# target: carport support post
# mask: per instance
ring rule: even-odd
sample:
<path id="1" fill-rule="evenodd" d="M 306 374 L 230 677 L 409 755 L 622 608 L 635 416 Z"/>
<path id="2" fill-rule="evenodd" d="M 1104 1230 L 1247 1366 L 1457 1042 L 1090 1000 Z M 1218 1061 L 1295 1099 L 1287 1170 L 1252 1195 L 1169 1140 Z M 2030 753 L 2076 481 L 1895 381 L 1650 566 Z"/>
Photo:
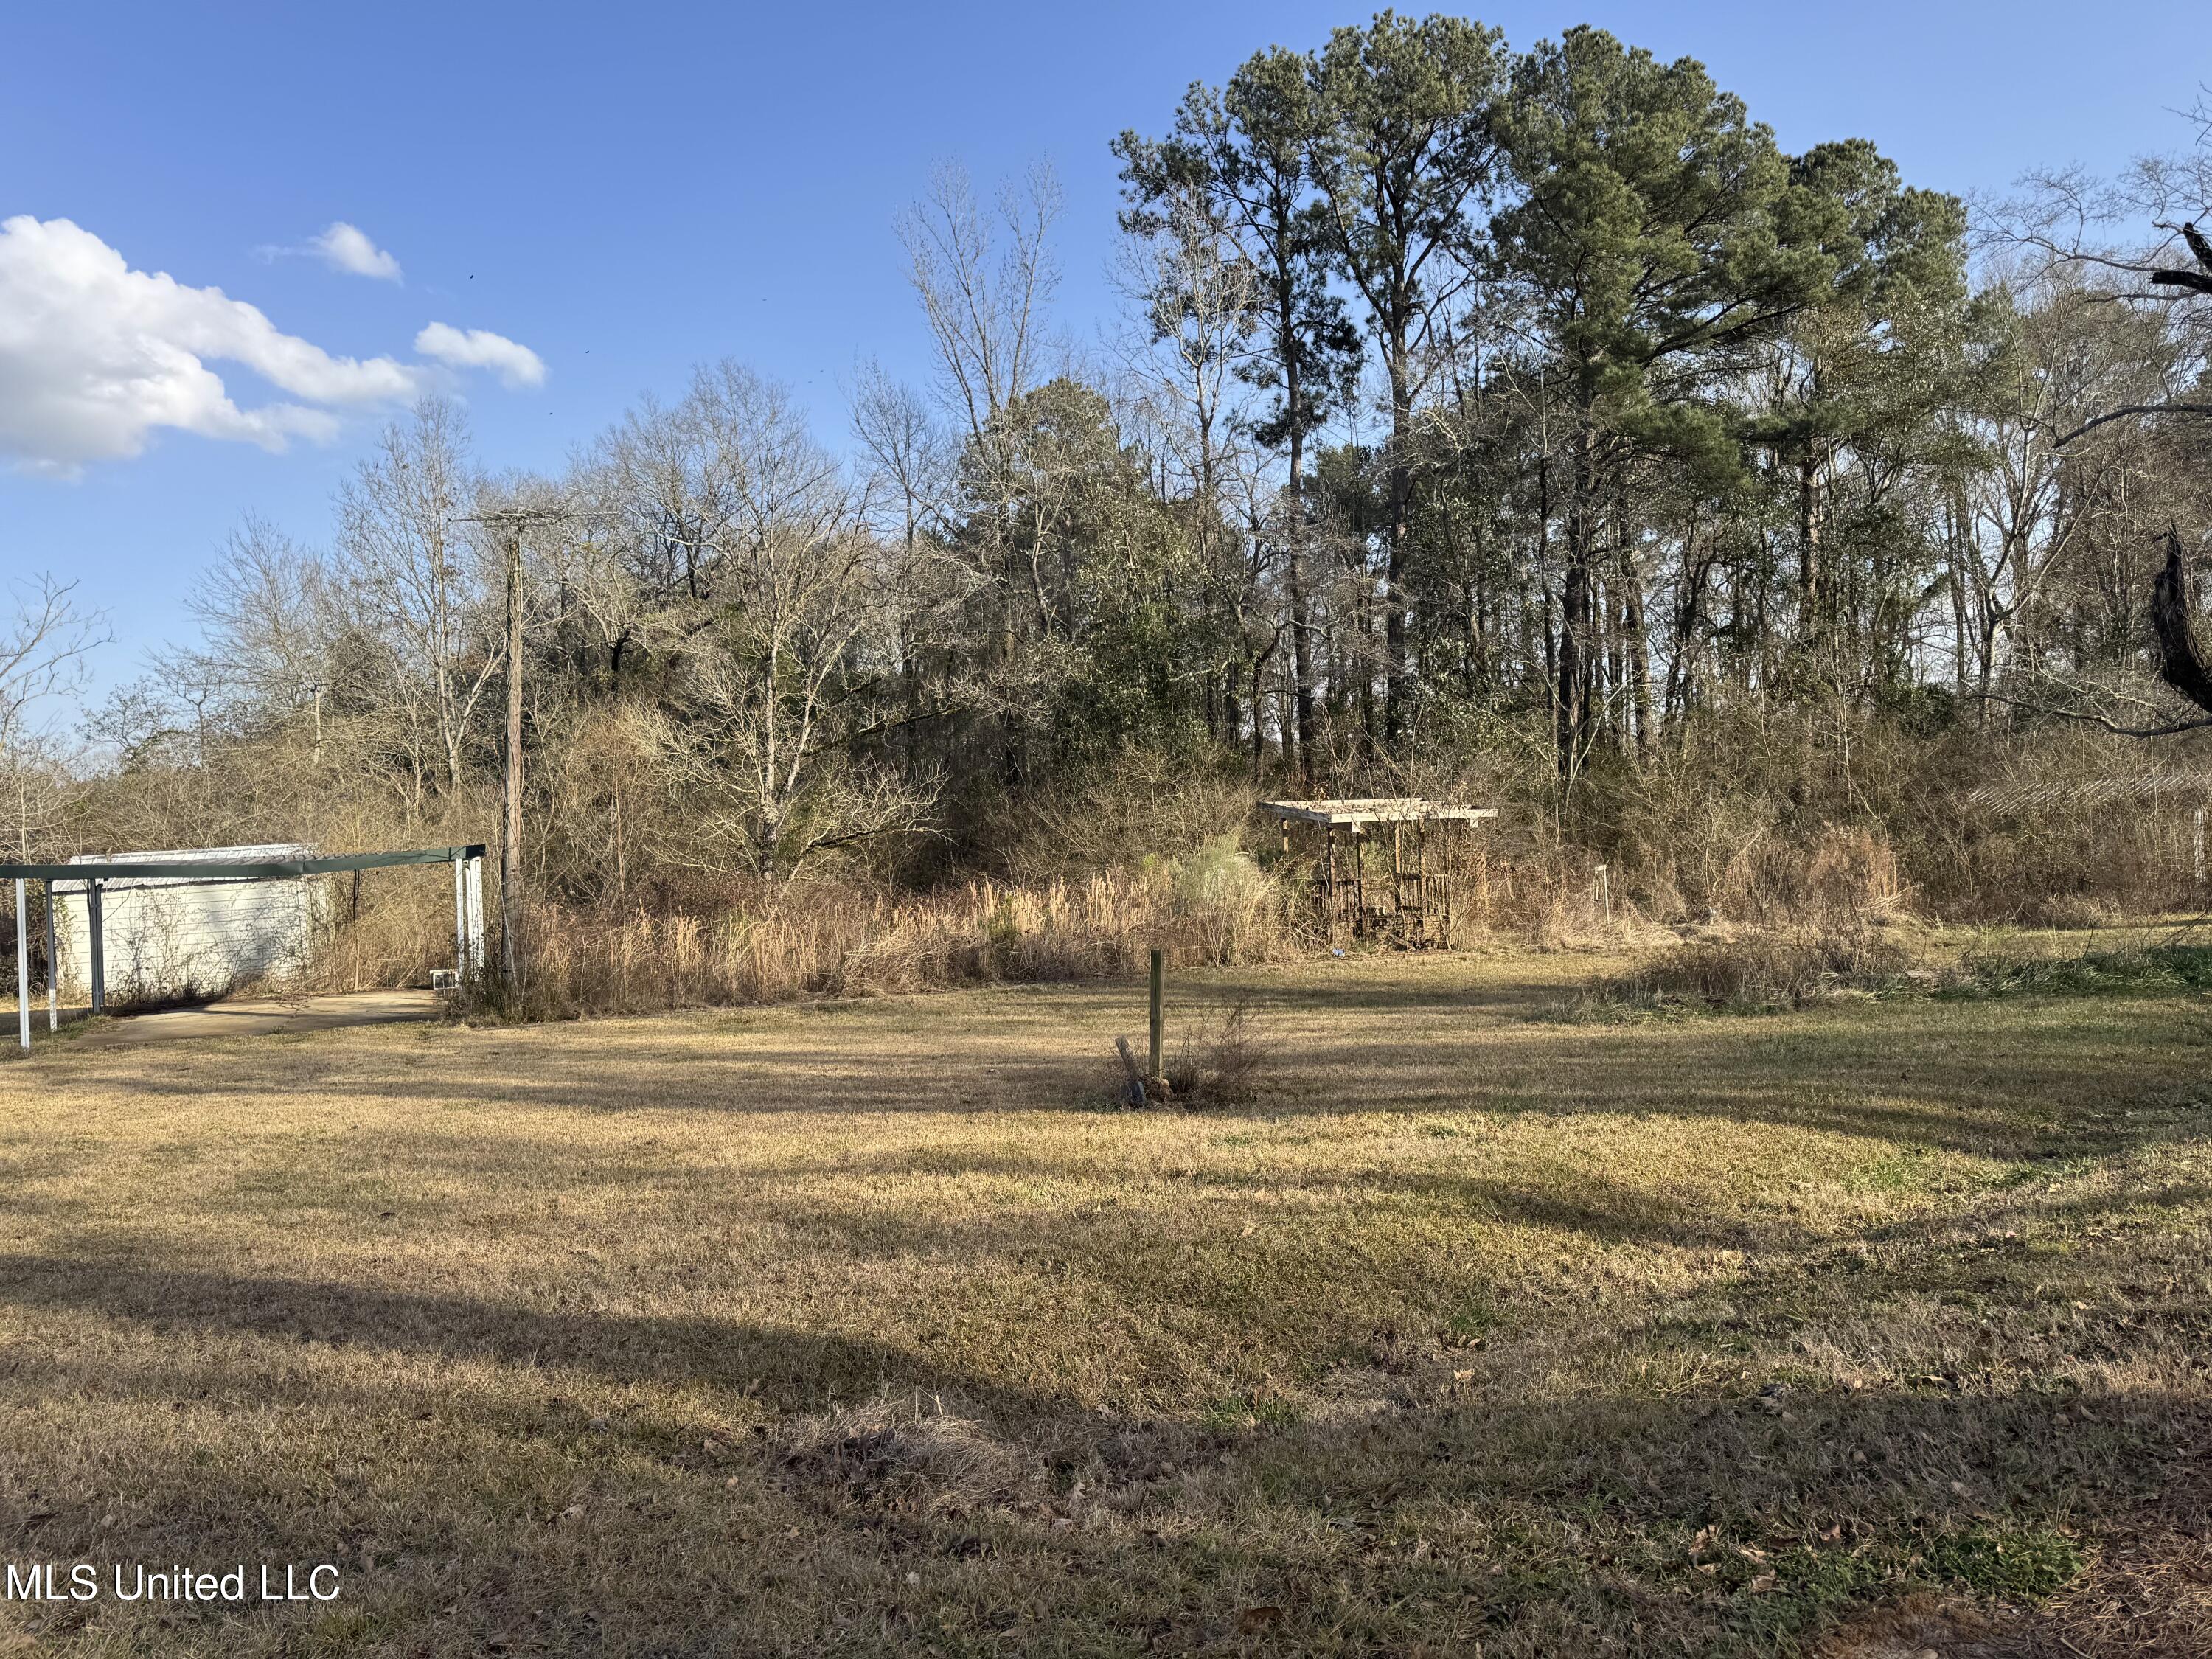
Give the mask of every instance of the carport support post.
<path id="1" fill-rule="evenodd" d="M 89 948 L 90 1012 L 95 1015 L 104 1012 L 105 1000 L 103 884 L 96 878 L 88 878 L 86 884 Z"/>
<path id="2" fill-rule="evenodd" d="M 483 857 L 480 852 L 468 859 L 466 873 L 469 959 L 472 969 L 481 974 L 485 965 L 484 933 L 482 884 Z"/>
<path id="3" fill-rule="evenodd" d="M 58 959 L 53 882 L 49 878 L 44 884 L 46 961 L 46 981 L 50 1033 L 58 1030 Z"/>
<path id="4" fill-rule="evenodd" d="M 24 1051 L 28 1052 L 31 1047 L 30 995 L 28 969 L 27 896 L 27 882 L 20 877 L 15 882 L 15 920 L 20 1043 Z"/>
<path id="5" fill-rule="evenodd" d="M 465 854 L 457 850 L 453 860 L 456 963 L 457 969 L 465 976 L 471 968 L 468 945 L 466 891 L 467 883 Z"/>

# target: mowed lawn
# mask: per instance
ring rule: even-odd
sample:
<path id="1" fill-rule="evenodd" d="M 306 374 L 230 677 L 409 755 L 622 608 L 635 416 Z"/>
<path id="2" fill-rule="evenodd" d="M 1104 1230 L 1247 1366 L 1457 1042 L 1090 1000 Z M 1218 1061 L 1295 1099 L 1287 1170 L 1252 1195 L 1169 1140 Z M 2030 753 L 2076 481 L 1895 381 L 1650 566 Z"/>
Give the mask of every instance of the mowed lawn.
<path id="1" fill-rule="evenodd" d="M 68 1043 L 0 1069 L 0 1530 L 10 1563 L 341 1566 L 329 1604 L 0 1604 L 0 1647 L 99 1655 L 966 1655 L 2197 1654 L 2212 1650 L 2212 1013 L 2190 998 L 1864 1002 L 1798 1014 L 1613 1027 L 1551 1022 L 1542 1009 L 1594 971 L 1589 957 L 1381 957 L 1177 979 L 1172 1012 L 1187 1026 L 1249 992 L 1266 1053 L 1252 1099 L 1203 1111 L 1107 1109 L 1113 1036 L 1143 1036 L 1141 987 L 1053 987 L 523 1029 L 396 1028 L 117 1049 Z"/>

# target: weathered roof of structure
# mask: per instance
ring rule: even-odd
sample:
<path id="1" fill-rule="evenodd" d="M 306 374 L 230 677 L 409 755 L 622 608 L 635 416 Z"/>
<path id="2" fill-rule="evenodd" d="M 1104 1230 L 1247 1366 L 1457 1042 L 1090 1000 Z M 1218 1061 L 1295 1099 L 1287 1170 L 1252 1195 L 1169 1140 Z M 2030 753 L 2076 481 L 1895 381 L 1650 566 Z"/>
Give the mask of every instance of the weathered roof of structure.
<path id="1" fill-rule="evenodd" d="M 2212 796 L 2212 772 L 2156 772 L 2087 780 L 1981 786 L 1966 796 L 1970 803 L 2000 811 L 2063 805 L 2100 805 L 2128 800 L 2155 800 L 2164 798 L 2185 799 Z"/>
<path id="2" fill-rule="evenodd" d="M 1475 823 L 1498 816 L 1498 809 L 1433 802 L 1419 796 L 1389 798 L 1326 799 L 1304 801 L 1262 801 L 1259 811 L 1282 819 L 1331 827 L 1357 829 L 1369 824 L 1457 822 Z"/>

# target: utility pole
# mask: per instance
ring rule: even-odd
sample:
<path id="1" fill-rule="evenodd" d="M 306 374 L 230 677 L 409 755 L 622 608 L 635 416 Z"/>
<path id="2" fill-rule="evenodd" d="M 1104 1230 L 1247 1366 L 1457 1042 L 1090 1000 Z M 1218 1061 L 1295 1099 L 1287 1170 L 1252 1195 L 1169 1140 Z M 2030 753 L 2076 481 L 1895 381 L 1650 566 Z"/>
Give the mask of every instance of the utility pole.
<path id="1" fill-rule="evenodd" d="M 528 525 L 603 516 L 562 507 L 520 507 L 460 516 L 454 521 L 481 523 L 504 532 L 506 690 L 506 722 L 500 848 L 501 963 L 503 980 L 510 993 L 520 988 L 527 963 L 522 948 L 522 806 L 524 787 L 522 739 L 523 684 L 523 534 Z"/>
<path id="2" fill-rule="evenodd" d="M 520 887 L 522 770 L 521 744 L 522 709 L 522 520 L 518 514 L 508 520 L 506 591 L 507 709 L 501 846 L 501 969 L 509 993 L 520 990 L 521 957 L 520 944 L 521 906 Z"/>

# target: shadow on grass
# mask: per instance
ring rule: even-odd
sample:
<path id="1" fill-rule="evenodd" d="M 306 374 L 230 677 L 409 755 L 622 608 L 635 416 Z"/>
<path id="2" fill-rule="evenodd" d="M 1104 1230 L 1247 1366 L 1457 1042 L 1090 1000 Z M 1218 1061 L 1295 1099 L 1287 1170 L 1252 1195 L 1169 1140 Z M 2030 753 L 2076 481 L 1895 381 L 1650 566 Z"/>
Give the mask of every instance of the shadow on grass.
<path id="1" fill-rule="evenodd" d="M 302 1492 L 277 1443 L 251 1465 L 159 1464 L 127 1491 L 101 1491 L 115 1434 L 65 1459 L 56 1447 L 19 1458 L 10 1480 L 68 1490 L 33 1514 L 12 1492 L 0 1504 L 18 1547 L 64 1559 L 162 1542 L 307 1560 L 362 1553 L 348 1592 L 398 1635 L 439 1653 L 527 1648 L 550 1627 L 573 1628 L 584 1650 L 685 1655 L 782 1650 L 775 1620 L 822 1654 L 933 1650 L 963 1635 L 977 1652 L 1075 1655 L 1139 1644 L 1166 1651 L 1589 1653 L 1771 1652 L 1811 1637 L 1857 1607 L 1922 1589 L 2021 1604 L 2049 1596 L 2108 1566 L 2097 1557 L 2203 1528 L 2212 1487 L 2197 1450 L 2212 1426 L 2203 1398 L 2147 1389 L 2099 1393 L 1976 1376 L 1856 1389 L 1811 1380 L 1759 1385 L 1789 1350 L 1780 1334 L 1748 1358 L 1753 1377 L 1682 1391 L 1639 1384 L 1636 1357 L 1703 1340 L 1698 1325 L 1627 1322 L 1636 1343 L 1569 1389 L 1510 1344 L 1413 1382 L 1355 1419 L 1224 1434 L 1045 1403 L 939 1370 L 885 1346 L 707 1321 L 561 1313 L 288 1279 L 161 1270 L 19 1255 L 0 1259 L 0 1292 L 19 1311 L 66 1309 L 163 1332 L 246 1339 L 218 1361 L 142 1349 L 150 1376 L 64 1352 L 14 1379 L 16 1394 L 207 1397 L 244 1433 L 319 1412 L 380 1420 L 394 1449 L 424 1442 L 400 1484 L 369 1468 Z M 793 1481 L 774 1451 L 702 1454 L 696 1423 L 615 1429 L 627 1461 L 532 1462 L 582 1426 L 398 1382 L 338 1395 L 285 1380 L 301 1340 L 489 1363 L 524 1374 L 578 1369 L 629 1387 L 743 1389 L 775 1411 L 813 1410 L 833 1391 L 953 1389 L 1003 1442 L 1060 1467 L 1045 1499 L 982 1498 L 940 1513 L 916 1487 Z M 1914 1310 L 1867 1303 L 1863 1342 L 1875 1353 L 1912 1347 Z M 454 1463 L 418 1420 L 464 1411 L 489 1439 Z M 778 1599 L 793 1579 L 812 1579 L 842 1601 L 836 1624 Z M 247 1616 L 215 1613 L 198 1628 L 207 1652 L 224 1651 Z M 1856 1304 L 1869 1285 L 1834 1277 L 1815 1291 Z M 1715 1305 L 1778 1287 L 1747 1280 L 1703 1299 Z M 429 1572 L 393 1559 L 392 1547 L 433 1558 Z M 562 1482 L 589 1480 L 574 1518 Z M 733 1487 L 748 1528 L 729 1541 Z"/>
<path id="2" fill-rule="evenodd" d="M 2030 1041 L 2006 1025 L 2002 1006 L 1973 1005 L 1964 1026 L 1863 1017 L 1839 1030 L 1802 1018 L 1530 1036 L 1528 1027 L 1492 1024 L 1413 1044 L 1279 1032 L 1250 1104 L 1176 1116 L 1190 1123 L 1478 1114 L 1504 1118 L 1620 1115 L 1798 1127 L 1944 1151 L 2011 1158 L 2047 1155 L 2110 1139 L 2093 1119 L 2117 1094 L 2154 1100 L 2204 1090 L 2196 1063 L 2212 1058 L 2212 1040 L 2165 1043 L 2174 1055 L 2156 1070 L 2144 1065 L 2142 1042 L 2099 1002 L 2039 1027 Z M 630 1041 L 611 1056 L 557 1048 L 535 1050 L 490 1083 L 483 1054 L 435 1048 L 345 1060 L 298 1050 L 227 1050 L 217 1066 L 131 1055 L 100 1079 L 150 1103 L 369 1089 L 380 1099 L 495 1113 L 503 1108 L 651 1119 L 701 1115 L 730 1121 L 1025 1113 L 1110 1119 L 1110 1042 L 1060 1032 L 1054 1042 L 1073 1055 L 1026 1056 L 1002 1043 L 850 1057 L 818 1047 L 754 1045 L 719 1056 L 687 1043 Z"/>
<path id="3" fill-rule="evenodd" d="M 781 1412 L 815 1410 L 829 1401 L 893 1385 L 977 1393 L 1010 1417 L 1034 1412 L 1038 1402 L 1016 1391 L 936 1370 L 921 1357 L 877 1343 L 825 1334 L 703 1318 L 546 1310 L 507 1302 L 432 1295 L 345 1283 L 9 1255 L 0 1256 L 0 1301 L 27 1315 L 42 1309 L 67 1309 L 144 1326 L 158 1335 L 201 1334 L 313 1343 L 552 1370 L 574 1368 L 618 1384 L 697 1384 L 757 1400 Z"/>
<path id="4" fill-rule="evenodd" d="M 1183 1231 L 1092 1202 L 1132 1173 L 1130 1145 L 1077 1150 L 1054 1091 L 1125 1011 L 1073 995 L 1019 1000 L 1019 1020 L 870 1058 L 777 1027 L 715 1050 L 699 1033 L 611 1021 L 572 1048 L 562 1034 L 438 1033 L 429 1039 L 106 1057 L 80 1069 L 155 1116 L 183 1102 L 313 1091 L 183 1214 L 314 1238 L 374 1249 L 382 1194 L 451 1243 L 463 1273 L 479 1207 L 554 1192 L 588 1197 L 603 1226 L 696 1205 L 837 1273 L 886 1261 L 972 1276 L 988 1300 L 936 1285 L 943 1312 L 1089 1341 L 1103 1316 L 1151 1332 L 1175 1420 L 1083 1407 L 1005 1342 L 948 1364 L 908 1343 L 737 1318 L 573 1306 L 588 1297 L 689 1299 L 696 1255 L 664 1239 L 642 1284 L 568 1267 L 554 1223 L 532 1218 L 548 1257 L 514 1292 L 476 1295 L 158 1262 L 119 1211 L 104 1252 L 46 1142 L 18 1141 L 16 1212 L 55 1222 L 88 1249 L 0 1257 L 7 1375 L 17 1434 L 0 1488 L 0 1531 L 54 1559 L 233 1543 L 312 1559 L 338 1547 L 375 1556 L 359 1582 L 366 1651 L 1056 1655 L 1159 1652 L 1533 1655 L 1778 1652 L 1856 1606 L 1920 1588 L 2021 1599 L 2207 1522 L 2206 1401 L 2171 1379 L 2208 1339 L 2197 1257 L 2121 1269 L 2111 1250 L 2059 1259 L 1954 1236 L 2036 1223 L 2073 1241 L 2136 1201 L 2125 1190 L 2048 1204 L 1990 1189 L 1869 1232 L 1869 1262 L 1770 1212 L 1757 1218 L 1768 1261 L 1686 1294 L 1583 1295 L 1571 1273 L 1476 1353 L 1419 1333 L 1351 1361 L 1335 1346 L 1363 1282 L 1407 1304 L 1486 1291 L 1483 1266 L 1439 1261 L 1431 1219 L 1463 1217 L 1615 1246 L 1735 1243 L 1746 1217 L 1581 1163 L 1563 1136 L 1537 1183 L 1468 1154 L 1444 1170 L 1348 1162 L 1340 1170 L 1142 1166 L 1149 1201 L 1182 1208 Z M 1778 1126 L 1999 1158 L 2130 1154 L 2203 1132 L 2203 1116 L 2172 1105 L 2204 1050 L 2166 1038 L 2152 1065 L 2108 1006 L 2040 1012 L 2029 1053 L 2016 1015 L 1972 1009 L 1663 1034 L 1555 1032 L 1476 1016 L 1411 1041 L 1321 988 L 1286 1040 L 1297 1090 L 1253 1112 L 1170 1120 L 1199 1139 L 1275 1120 L 1302 1133 L 1352 1096 L 1387 1138 L 1431 1115 Z M 945 1512 L 899 1487 L 794 1479 L 771 1451 L 705 1449 L 723 1416 L 804 1413 L 880 1390 L 948 1395 L 1026 1459 L 1055 1463 L 1048 1496 Z M 1209 1350 L 1179 1374 L 1177 1347 L 1256 1346 L 1253 1370 L 1312 1385 L 1243 1431 L 1195 1390 L 1232 1376 Z M 971 1220 L 910 1191 L 876 1207 L 790 1192 L 826 1172 L 879 1198 L 901 1177 L 1004 1182 Z M 896 1146 L 899 1115 L 999 1114 L 976 1134 L 1055 1133 L 1060 1147 Z M 194 1652 L 345 1650 L 213 1613 L 182 1634 Z M 1233 1238 L 1252 1182 L 1313 1200 L 1237 1256 L 1200 1256 Z M 812 1116 L 821 1156 L 743 1163 L 745 1133 Z M 547 1397 L 601 1383 L 637 1407 L 604 1431 Z M 191 1181 L 163 1167 L 133 1126 L 124 1181 Z M 403 1114 L 353 1139 L 356 1091 L 398 1101 Z M 1333 1365 L 1364 1373 L 1355 1413 L 1324 1389 Z M 849 1314 L 890 1333 L 915 1328 L 901 1308 Z M 1838 1352 L 1881 1381 L 1856 1389 L 1833 1380 Z M 2168 1210 L 2201 1203 L 2201 1187 L 2167 1182 Z M 107 1651 L 175 1652 L 151 1634 Z"/>

